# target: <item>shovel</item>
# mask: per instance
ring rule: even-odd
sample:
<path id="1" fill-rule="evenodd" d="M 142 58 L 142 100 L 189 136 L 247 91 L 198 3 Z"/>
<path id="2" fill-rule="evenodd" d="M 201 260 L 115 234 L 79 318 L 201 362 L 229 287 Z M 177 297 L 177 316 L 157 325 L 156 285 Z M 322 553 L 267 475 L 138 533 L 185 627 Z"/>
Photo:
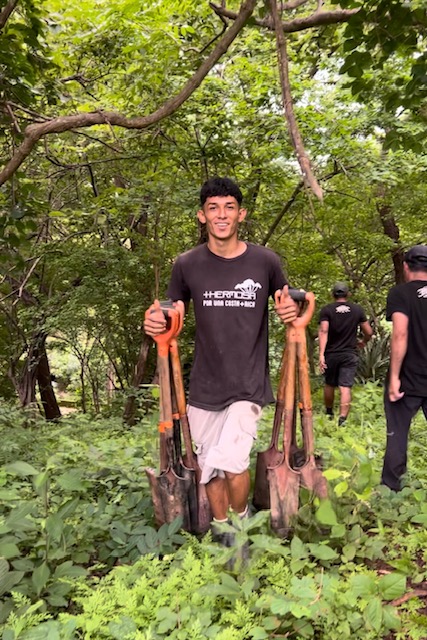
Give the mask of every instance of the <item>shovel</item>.
<path id="1" fill-rule="evenodd" d="M 176 463 L 173 427 L 172 404 L 169 359 L 169 347 L 172 337 L 178 334 L 183 323 L 178 311 L 168 309 L 167 313 L 171 324 L 165 333 L 155 337 L 157 348 L 157 362 L 160 390 L 160 408 L 159 427 L 160 449 L 160 473 L 156 474 L 155 469 L 147 468 L 146 472 L 151 489 L 155 519 L 158 526 L 171 522 L 179 516 L 183 518 L 183 527 L 189 531 L 191 524 L 189 501 L 188 496 L 192 480 L 187 475 L 180 475 L 180 465 Z"/>
<path id="2" fill-rule="evenodd" d="M 293 470 L 290 463 L 290 456 L 295 407 L 295 383 L 296 361 L 296 344 L 288 339 L 285 352 L 287 374 L 285 383 L 283 416 L 284 420 L 283 451 L 281 455 L 281 459 L 278 463 L 267 468 L 271 515 L 271 525 L 273 530 L 282 537 L 286 536 L 290 527 L 290 520 L 298 512 L 299 498 L 300 476 L 298 472 Z"/>
<path id="3" fill-rule="evenodd" d="M 283 459 L 283 451 L 278 449 L 278 442 L 283 418 L 285 385 L 289 374 L 288 369 L 288 360 L 286 356 L 286 350 L 284 350 L 277 391 L 272 433 L 270 443 L 268 449 L 257 453 L 253 499 L 253 505 L 258 510 L 270 508 L 270 493 L 268 477 L 268 468 L 277 466 Z"/>
<path id="4" fill-rule="evenodd" d="M 301 414 L 301 420 L 303 435 L 303 442 L 306 461 L 299 469 L 302 484 L 320 498 L 326 498 L 328 493 L 327 488 L 327 482 L 317 464 L 314 453 L 313 415 L 312 408 L 310 383 L 308 369 L 308 363 L 305 331 L 304 327 L 299 327 L 295 330 L 298 336 L 297 347 L 297 356 L 299 379 Z"/>
<path id="5" fill-rule="evenodd" d="M 305 344 L 305 328 L 312 318 L 315 305 L 315 299 L 313 293 L 306 293 L 305 298 L 308 304 L 305 312 L 287 327 L 287 339 L 284 356 L 287 361 L 287 376 L 284 382 L 285 387 L 284 396 L 284 419 L 283 460 L 276 465 L 268 468 L 268 478 L 270 491 L 271 523 L 273 530 L 283 537 L 288 534 L 292 517 L 297 514 L 299 503 L 299 492 L 301 477 L 301 470 L 293 470 L 291 463 L 291 451 L 295 447 L 296 375 L 296 364 L 302 354 L 300 344 Z M 306 358 L 305 365 L 307 376 L 303 380 L 305 385 L 304 390 L 304 396 L 306 400 L 310 390 Z M 306 443 L 303 431 L 304 449 Z M 304 417 L 304 404 L 301 412 Z M 312 458 L 315 466 L 314 454 Z M 301 370 L 300 363 L 297 369 Z"/>
<path id="6" fill-rule="evenodd" d="M 270 493 L 268 477 L 268 468 L 275 467 L 283 460 L 284 456 L 283 451 L 278 450 L 278 442 L 283 418 L 284 404 L 284 397 L 286 384 L 289 374 L 288 360 L 285 347 L 283 354 L 282 359 L 279 381 L 276 396 L 276 402 L 272 433 L 270 443 L 268 449 L 257 454 L 253 499 L 253 505 L 258 510 L 270 508 Z M 292 299 L 298 302 L 305 301 L 306 292 L 292 289 L 288 291 Z M 281 300 L 282 292 L 277 292 L 275 299 L 277 305 Z M 295 428 L 295 412 L 294 415 L 294 424 L 293 433 Z"/>
<path id="7" fill-rule="evenodd" d="M 209 529 L 212 516 L 205 485 L 200 484 L 201 471 L 197 463 L 197 459 L 193 452 L 190 429 L 186 409 L 186 403 L 182 372 L 177 340 L 173 338 L 170 344 L 170 356 L 174 388 L 176 396 L 177 406 L 180 424 L 185 447 L 185 455 L 182 464 L 186 471 L 191 477 L 191 483 L 189 497 L 191 527 L 190 531 L 194 533 L 204 533 Z"/>

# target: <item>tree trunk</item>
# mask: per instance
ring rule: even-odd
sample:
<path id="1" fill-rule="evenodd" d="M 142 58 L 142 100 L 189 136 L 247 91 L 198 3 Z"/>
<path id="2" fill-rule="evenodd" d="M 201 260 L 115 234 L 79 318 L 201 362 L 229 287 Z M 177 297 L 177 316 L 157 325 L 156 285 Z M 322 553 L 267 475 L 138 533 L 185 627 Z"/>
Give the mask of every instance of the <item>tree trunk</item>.
<path id="1" fill-rule="evenodd" d="M 37 369 L 37 380 L 39 388 L 41 402 L 46 419 L 51 421 L 59 419 L 61 417 L 61 413 L 52 384 L 50 368 L 44 341 L 39 347 L 40 352 Z"/>
<path id="2" fill-rule="evenodd" d="M 394 247 L 391 251 L 391 254 L 394 267 L 395 280 L 396 284 L 400 284 L 404 282 L 403 260 L 404 252 L 400 244 L 400 231 L 392 211 L 392 207 L 388 204 L 383 203 L 381 204 L 377 204 L 377 208 L 383 228 L 384 232 L 394 243 Z"/>
<path id="3" fill-rule="evenodd" d="M 148 336 L 144 335 L 139 354 L 132 382 L 132 387 L 135 391 L 142 382 L 144 377 L 151 339 Z M 135 393 L 131 393 L 126 403 L 123 415 L 123 420 L 127 425 L 132 426 L 135 424 L 136 400 Z"/>

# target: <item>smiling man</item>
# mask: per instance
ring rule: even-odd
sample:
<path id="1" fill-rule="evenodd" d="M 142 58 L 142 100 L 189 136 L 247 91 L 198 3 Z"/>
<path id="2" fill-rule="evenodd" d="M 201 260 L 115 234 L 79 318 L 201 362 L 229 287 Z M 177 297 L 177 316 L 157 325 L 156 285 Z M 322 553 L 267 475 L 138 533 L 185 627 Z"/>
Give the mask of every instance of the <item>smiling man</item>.
<path id="1" fill-rule="evenodd" d="M 229 178 L 212 178 L 203 185 L 200 193 L 201 207 L 197 213 L 198 220 L 206 226 L 208 241 L 177 257 L 174 265 L 167 295 L 183 309 L 193 300 L 196 323 L 194 359 L 190 377 L 188 412 L 191 432 L 202 473 L 201 482 L 205 485 L 214 518 L 218 523 L 227 521 L 229 507 L 242 518 L 247 515 L 250 483 L 249 472 L 249 459 L 263 405 L 274 401 L 269 377 L 268 354 L 268 301 L 278 290 L 283 292 L 280 304 L 276 304 L 275 309 L 282 321 L 288 323 L 296 318 L 298 307 L 288 294 L 287 283 L 278 256 L 269 249 L 240 240 L 238 234 L 239 224 L 246 218 L 246 211 L 242 206 L 242 194 L 239 187 Z M 165 330 L 165 322 L 162 312 L 152 313 L 143 326 L 148 335 L 155 336 Z M 228 533 L 216 536 L 220 542 L 228 546 L 232 543 Z"/>

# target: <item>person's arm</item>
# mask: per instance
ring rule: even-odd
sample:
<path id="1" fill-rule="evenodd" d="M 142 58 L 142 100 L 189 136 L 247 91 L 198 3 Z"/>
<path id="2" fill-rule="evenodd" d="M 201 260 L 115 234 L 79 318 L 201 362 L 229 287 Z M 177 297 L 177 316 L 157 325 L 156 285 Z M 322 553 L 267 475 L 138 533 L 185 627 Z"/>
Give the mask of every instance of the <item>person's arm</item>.
<path id="1" fill-rule="evenodd" d="M 370 340 L 373 334 L 373 330 L 369 322 L 369 321 L 366 320 L 360 324 L 360 328 L 362 332 L 363 336 L 363 339 L 358 342 L 358 347 L 362 349 L 366 346 L 366 345 Z"/>
<path id="2" fill-rule="evenodd" d="M 400 378 L 401 367 L 407 351 L 408 337 L 408 316 L 400 312 L 393 312 L 392 317 L 391 354 L 390 359 L 390 375 L 388 392 L 390 401 L 394 402 L 402 398 L 404 393 L 400 391 L 400 387 L 401 383 Z"/>
<path id="3" fill-rule="evenodd" d="M 325 320 L 321 320 L 319 327 L 318 335 L 319 343 L 319 369 L 322 374 L 327 368 L 325 360 L 325 351 L 328 339 L 329 327 L 329 321 Z"/>

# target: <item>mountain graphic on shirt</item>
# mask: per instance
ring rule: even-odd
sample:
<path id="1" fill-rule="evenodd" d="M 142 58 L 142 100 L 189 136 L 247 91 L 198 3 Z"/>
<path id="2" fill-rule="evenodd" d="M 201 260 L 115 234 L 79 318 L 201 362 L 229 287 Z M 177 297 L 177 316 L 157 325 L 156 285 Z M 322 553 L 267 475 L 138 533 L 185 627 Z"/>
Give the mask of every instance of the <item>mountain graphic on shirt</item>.
<path id="1" fill-rule="evenodd" d="M 349 306 L 344 304 L 337 307 L 336 308 L 336 313 L 344 314 L 345 313 L 350 313 L 351 310 Z"/>
<path id="2" fill-rule="evenodd" d="M 417 290 L 418 297 L 421 298 L 427 298 L 427 286 L 424 286 Z"/>
<path id="3" fill-rule="evenodd" d="M 252 279 L 247 279 L 240 283 L 234 286 L 236 287 L 234 288 L 248 294 L 253 294 L 263 286 L 260 283 L 256 282 Z"/>

